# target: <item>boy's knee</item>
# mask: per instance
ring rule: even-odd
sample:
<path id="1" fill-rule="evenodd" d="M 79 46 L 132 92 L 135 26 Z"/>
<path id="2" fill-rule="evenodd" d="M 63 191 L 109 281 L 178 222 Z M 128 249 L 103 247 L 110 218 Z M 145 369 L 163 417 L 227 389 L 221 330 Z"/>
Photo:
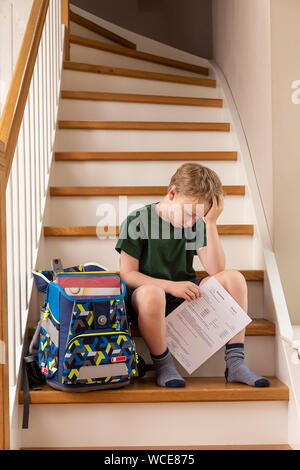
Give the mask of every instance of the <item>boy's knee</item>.
<path id="1" fill-rule="evenodd" d="M 136 295 L 136 301 L 138 305 L 139 314 L 144 312 L 146 313 L 151 312 L 158 313 L 164 309 L 166 301 L 165 292 L 161 287 L 153 285 L 143 285 L 136 289 L 137 290 Z"/>
<path id="2" fill-rule="evenodd" d="M 226 284 L 228 287 L 235 288 L 247 289 L 247 284 L 246 280 L 244 276 L 240 271 L 231 269 L 233 270 L 226 270 L 222 272 L 225 273 Z"/>

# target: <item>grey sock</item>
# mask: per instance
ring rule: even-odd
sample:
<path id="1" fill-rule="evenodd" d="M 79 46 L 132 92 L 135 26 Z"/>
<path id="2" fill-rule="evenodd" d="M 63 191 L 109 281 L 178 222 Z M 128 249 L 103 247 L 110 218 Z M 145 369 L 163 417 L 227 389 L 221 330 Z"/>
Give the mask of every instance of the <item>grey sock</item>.
<path id="1" fill-rule="evenodd" d="M 178 372 L 174 363 L 172 356 L 170 352 L 167 348 L 163 354 L 156 356 L 151 353 L 150 354 L 154 364 L 156 372 L 156 381 L 159 386 L 168 387 L 183 387 L 187 384 Z"/>
<path id="2" fill-rule="evenodd" d="M 269 380 L 260 376 L 247 367 L 244 363 L 244 343 L 233 343 L 226 345 L 225 357 L 226 363 L 225 377 L 228 382 L 239 382 L 244 383 L 251 386 L 260 387 L 268 387 L 270 384 Z"/>

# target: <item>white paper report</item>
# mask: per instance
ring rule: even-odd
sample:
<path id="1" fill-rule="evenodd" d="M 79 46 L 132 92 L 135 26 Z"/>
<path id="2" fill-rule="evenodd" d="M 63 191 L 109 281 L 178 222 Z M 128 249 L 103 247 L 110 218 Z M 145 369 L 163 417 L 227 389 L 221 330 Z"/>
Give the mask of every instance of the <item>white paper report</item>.
<path id="1" fill-rule="evenodd" d="M 170 351 L 180 364 L 191 374 L 201 365 L 238 333 L 248 325 L 252 320 L 229 293 L 215 277 L 212 277 L 200 287 L 201 293 L 201 297 L 191 301 L 185 301 L 175 309 L 166 317 L 167 339 L 167 344 Z"/>

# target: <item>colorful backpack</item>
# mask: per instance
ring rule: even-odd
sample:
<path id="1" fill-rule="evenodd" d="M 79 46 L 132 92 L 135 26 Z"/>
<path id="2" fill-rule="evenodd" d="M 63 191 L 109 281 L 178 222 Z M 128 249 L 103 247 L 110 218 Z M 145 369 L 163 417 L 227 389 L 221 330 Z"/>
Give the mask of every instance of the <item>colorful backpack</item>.
<path id="1" fill-rule="evenodd" d="M 29 356 L 34 355 L 47 384 L 56 389 L 67 391 L 86 391 L 118 388 L 128 385 L 133 377 L 138 375 L 137 364 L 139 360 L 134 341 L 131 337 L 125 303 L 126 286 L 117 271 L 109 271 L 95 263 L 72 267 L 55 274 L 51 271 L 43 271 L 33 272 L 36 285 L 39 291 L 46 293 L 46 300 L 41 309 L 40 319 L 29 348 Z"/>

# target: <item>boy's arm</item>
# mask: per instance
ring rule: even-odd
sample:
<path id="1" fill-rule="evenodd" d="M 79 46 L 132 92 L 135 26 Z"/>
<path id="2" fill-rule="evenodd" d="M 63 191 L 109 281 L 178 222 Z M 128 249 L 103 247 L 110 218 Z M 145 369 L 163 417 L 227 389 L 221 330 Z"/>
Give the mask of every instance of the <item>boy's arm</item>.
<path id="1" fill-rule="evenodd" d="M 200 288 L 190 281 L 174 281 L 151 277 L 138 271 L 139 267 L 139 260 L 126 253 L 124 250 L 121 250 L 120 265 L 120 275 L 129 288 L 134 288 L 148 284 L 155 285 L 161 287 L 165 292 L 177 297 L 183 298 L 188 301 L 193 300 L 201 296 Z"/>
<path id="2" fill-rule="evenodd" d="M 152 277 L 139 272 L 139 260 L 130 255 L 123 250 L 121 250 L 120 259 L 120 274 L 121 278 L 129 288 L 135 288 L 145 284 L 149 284 L 156 285 L 164 289 L 166 293 L 172 281 Z"/>
<path id="3" fill-rule="evenodd" d="M 130 214 L 120 227 L 119 237 L 115 248 L 120 254 L 120 274 L 121 278 L 129 288 L 135 288 L 145 284 L 153 284 L 163 288 L 166 293 L 171 285 L 173 285 L 173 281 L 162 279 L 152 277 L 139 272 L 139 259 L 141 256 L 146 235 L 144 238 L 132 238 L 130 231 L 130 225 L 132 221 L 135 225 L 136 214 Z M 144 215 L 143 208 L 138 213 Z M 143 228 L 143 224 L 141 224 L 141 229 Z"/>
<path id="4" fill-rule="evenodd" d="M 223 197 L 220 197 L 219 201 L 216 200 L 215 195 L 213 198 L 213 203 L 210 209 L 206 214 L 204 218 L 206 227 L 206 240 L 207 246 L 200 248 L 196 251 L 203 266 L 209 275 L 213 275 L 220 271 L 223 271 L 225 268 L 225 254 L 218 234 L 216 222 L 223 209 Z"/>
<path id="5" fill-rule="evenodd" d="M 196 250 L 202 265 L 206 271 L 209 275 L 213 275 L 220 271 L 223 271 L 225 268 L 225 254 L 218 233 L 216 224 L 212 222 L 206 222 L 206 230 L 207 246 L 200 248 Z"/>

